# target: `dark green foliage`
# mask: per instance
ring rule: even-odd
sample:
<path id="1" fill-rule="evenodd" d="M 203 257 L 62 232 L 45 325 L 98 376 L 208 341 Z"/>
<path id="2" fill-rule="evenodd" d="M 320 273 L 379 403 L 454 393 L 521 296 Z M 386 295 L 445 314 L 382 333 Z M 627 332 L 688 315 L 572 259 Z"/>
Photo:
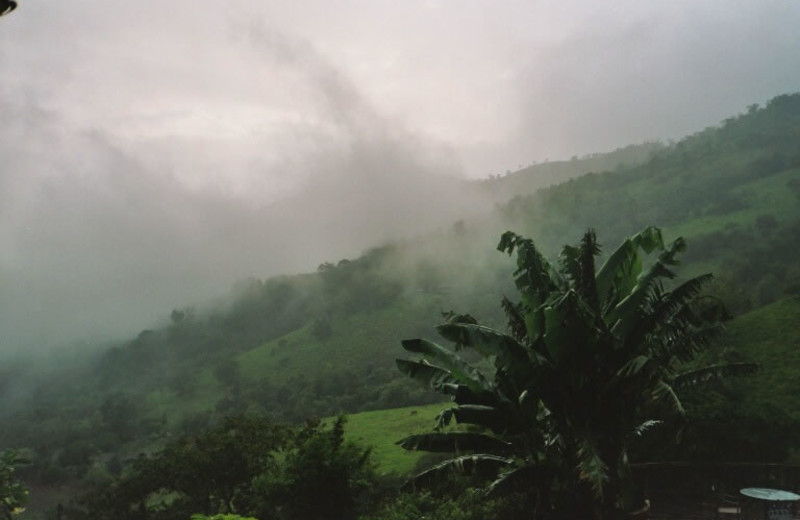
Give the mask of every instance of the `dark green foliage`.
<path id="1" fill-rule="evenodd" d="M 383 260 L 394 252 L 393 248 L 385 247 L 372 250 L 356 261 L 342 260 L 335 265 L 331 263 L 324 263 L 319 266 L 317 271 L 321 278 L 325 309 L 329 313 L 342 312 L 353 312 L 384 307 L 394 301 L 402 293 L 402 286 L 397 280 L 392 280 L 382 268 Z"/>
<path id="2" fill-rule="evenodd" d="M 743 259 L 769 260 L 770 265 L 741 277 L 734 269 L 733 281 L 748 289 L 748 296 L 755 301 L 760 290 L 759 285 L 777 266 L 781 272 L 789 270 L 794 263 L 783 258 L 772 260 L 762 255 L 765 226 L 770 235 L 784 240 L 797 234 L 791 230 L 798 213 L 783 202 L 776 209 L 773 205 L 779 192 L 770 192 L 769 181 L 777 175 L 786 176 L 788 188 L 800 196 L 799 184 L 787 174 L 800 167 L 799 129 L 800 121 L 796 108 L 800 100 L 800 93 L 776 97 L 765 106 L 728 120 L 720 128 L 709 128 L 656 152 L 649 161 L 628 169 L 592 174 L 511 201 L 504 209 L 507 224 L 539 237 L 539 243 L 547 249 L 556 247 L 562 236 L 577 233 L 589 226 L 608 230 L 610 240 L 617 240 L 653 222 L 660 222 L 667 228 L 697 222 L 697 230 L 687 234 L 692 242 L 691 258 L 695 248 L 704 250 L 699 256 L 715 263 L 717 271 Z M 713 248 L 702 235 L 729 234 L 724 225 L 738 226 L 736 239 L 714 241 Z M 774 213 L 776 222 L 757 220 L 748 214 L 755 206 L 761 211 L 781 210 L 782 214 Z M 766 304 L 783 293 L 779 291 L 761 291 Z M 797 244 L 781 246 L 781 251 L 798 253 Z M 744 225 L 744 218 L 752 219 L 752 224 Z M 785 285 L 779 277 L 778 286 Z"/>
<path id="3" fill-rule="evenodd" d="M 800 443 L 800 421 L 791 417 L 785 410 L 775 404 L 769 403 L 757 409 L 752 409 L 746 404 L 747 400 L 741 389 L 731 385 L 716 385 L 718 388 L 705 388 L 701 391 L 692 392 L 683 399 L 691 420 L 682 429 L 679 443 L 657 431 L 639 443 L 634 450 L 647 461 L 684 461 L 694 463 L 723 463 L 727 462 L 782 463 L 786 461 L 795 447 Z"/>
<path id="4" fill-rule="evenodd" d="M 369 451 L 344 440 L 344 418 L 340 417 L 330 428 L 324 428 L 318 421 L 310 422 L 302 429 L 294 430 L 260 418 L 239 416 L 226 419 L 222 425 L 194 435 L 185 435 L 151 456 L 140 455 L 111 484 L 102 484 L 83 497 L 71 515 L 77 518 L 95 519 L 186 518 L 193 514 L 211 515 L 228 514 L 278 519 L 349 519 L 370 505 L 377 484 Z"/>
<path id="5" fill-rule="evenodd" d="M 725 288 L 722 295 L 731 299 L 733 310 L 749 310 L 753 305 L 760 306 L 766 305 L 791 294 L 791 288 L 800 284 L 800 271 L 795 260 L 800 248 L 800 219 L 779 224 L 772 215 L 761 215 L 755 220 L 752 231 L 735 226 L 726 231 L 717 231 L 697 237 L 687 255 L 691 261 L 705 261 L 722 256 L 728 269 Z M 746 255 L 741 252 L 742 245 L 748 249 Z"/>
<path id="6" fill-rule="evenodd" d="M 348 520 L 370 505 L 371 497 L 375 491 L 376 478 L 369 451 L 344 440 L 345 417 L 339 417 L 329 429 L 323 429 L 318 421 L 312 421 L 296 434 L 293 444 L 286 455 L 279 472 L 263 475 L 254 482 L 256 494 L 261 495 L 260 509 L 253 514 L 259 518 L 279 518 L 288 520 L 298 518 L 313 520 L 335 519 Z"/>
<path id="7" fill-rule="evenodd" d="M 17 450 L 5 450 L 0 455 L 0 517 L 6 520 L 10 520 L 13 515 L 19 512 L 27 501 L 28 490 L 15 474 L 19 466 L 28 463 Z"/>
<path id="8" fill-rule="evenodd" d="M 55 462 L 62 467 L 70 467 L 77 468 L 79 474 L 84 473 L 88 468 L 96 452 L 96 448 L 92 443 L 80 440 L 65 447 L 58 455 Z"/>
<path id="9" fill-rule="evenodd" d="M 272 374 L 244 375 L 237 356 L 266 342 L 307 326 L 318 338 L 342 333 L 333 326 L 360 309 L 371 311 L 391 305 L 403 285 L 386 274 L 386 264 L 395 254 L 391 247 L 373 251 L 354 262 L 343 261 L 334 271 L 343 281 L 333 284 L 321 274 L 274 278 L 266 281 L 250 279 L 236 284 L 231 303 L 209 311 L 188 307 L 173 310 L 165 320 L 165 327 L 144 330 L 133 340 L 109 349 L 85 363 L 79 375 L 64 370 L 62 366 L 54 367 L 50 373 L 32 378 L 23 370 L 8 368 L 9 377 L 0 379 L 5 392 L 12 395 L 18 386 L 34 389 L 26 404 L 12 411 L 7 399 L 0 400 L 1 414 L 16 414 L 0 432 L 0 446 L 21 444 L 34 448 L 37 455 L 32 473 L 38 482 L 55 483 L 83 475 L 97 453 L 119 449 L 123 444 L 151 435 L 154 442 L 172 432 L 193 432 L 225 415 L 235 414 L 256 406 L 269 412 L 273 418 L 299 422 L 311 415 L 323 416 L 345 412 L 430 401 L 431 397 L 404 381 L 386 364 L 353 370 L 352 364 L 337 356 L 318 375 L 306 373 L 295 351 L 300 344 L 283 338 L 273 353 L 292 376 L 275 378 Z M 184 409 L 195 409 L 198 402 L 206 404 L 197 417 L 183 417 Z M 48 381 L 36 387 L 35 380 Z M 183 407 L 182 402 L 192 402 L 191 407 Z"/>
<path id="10" fill-rule="evenodd" d="M 122 472 L 123 468 L 123 463 L 119 457 L 115 455 L 108 460 L 106 464 L 106 469 L 111 476 L 115 477 L 119 477 Z"/>
<path id="11" fill-rule="evenodd" d="M 793 192 L 797 199 L 800 199 L 800 178 L 794 178 L 787 182 L 787 188 Z"/>
<path id="12" fill-rule="evenodd" d="M 307 321 L 312 304 L 313 293 L 316 289 L 316 280 L 306 277 L 276 277 L 263 282 L 252 279 L 241 282 L 234 288 L 234 296 L 235 300 L 219 325 L 222 338 L 235 350 L 247 348 L 283 335 L 304 325 Z"/>
<path id="13" fill-rule="evenodd" d="M 183 436 L 152 456 L 141 455 L 131 463 L 129 470 L 111 484 L 92 491 L 81 500 L 86 518 L 101 519 L 140 518 L 140 510 L 148 509 L 155 518 L 187 518 L 193 513 L 239 512 L 254 500 L 250 488 L 253 478 L 264 473 L 276 470 L 275 453 L 285 446 L 289 438 L 289 430 L 260 419 L 239 417 L 226 420 L 221 426 L 197 435 Z"/>
<path id="14" fill-rule="evenodd" d="M 312 327 L 312 333 L 314 337 L 320 340 L 326 339 L 330 337 L 333 331 L 331 320 L 329 316 L 324 316 L 315 318 Z"/>
<path id="15" fill-rule="evenodd" d="M 624 170 L 646 162 L 655 153 L 666 148 L 663 144 L 656 142 L 646 142 L 639 144 L 629 145 L 607 153 L 585 155 L 578 160 L 562 161 L 550 161 L 529 166 L 504 177 L 492 176 L 488 180 L 482 181 L 483 188 L 503 202 L 515 196 L 530 194 L 541 188 L 565 182 L 572 178 L 580 177 L 588 172 Z M 464 229 L 464 223 L 460 220 L 460 227 Z"/>
<path id="16" fill-rule="evenodd" d="M 774 215 L 770 214 L 762 214 L 757 217 L 755 225 L 757 230 L 762 233 L 769 233 L 778 228 L 779 226 L 778 221 Z"/>
<path id="17" fill-rule="evenodd" d="M 784 170 L 791 165 L 790 162 L 784 154 L 777 152 L 771 155 L 758 158 L 750 165 L 750 176 L 758 178 L 774 174 Z"/>
<path id="18" fill-rule="evenodd" d="M 530 240 L 510 232 L 503 234 L 498 249 L 517 256 L 515 283 L 520 294 L 519 304 L 504 300 L 511 336 L 463 319 L 452 319 L 436 328 L 442 336 L 455 343 L 455 351 L 422 339 L 402 341 L 405 350 L 423 355 L 420 362 L 397 360 L 401 372 L 452 397 L 457 405 L 440 413 L 437 430 L 453 421 L 478 427 L 482 433 L 458 433 L 442 432 L 411 436 L 399 442 L 406 449 L 452 452 L 459 455 L 416 476 L 411 483 L 424 484 L 444 473 L 499 475 L 491 491 L 524 490 L 546 516 L 603 516 L 642 505 L 628 502 L 632 494 L 629 464 L 629 442 L 672 415 L 682 417 L 685 412 L 675 390 L 728 374 L 753 371 L 752 364 L 722 365 L 686 372 L 680 370 L 720 332 L 720 321 L 725 315 L 717 301 L 700 298 L 700 291 L 712 278 L 705 275 L 665 287 L 676 276 L 672 269 L 686 246 L 682 238 L 665 245 L 659 229 L 650 227 L 629 238 L 596 270 L 594 259 L 601 252 L 593 231 L 586 232 L 580 245 L 563 247 L 559 266 L 551 265 Z M 473 348 L 494 369 L 491 375 L 465 361 L 456 351 Z"/>
<path id="19" fill-rule="evenodd" d="M 236 394 L 238 394 L 241 381 L 240 369 L 237 361 L 232 358 L 228 358 L 219 362 L 214 369 L 214 375 L 223 387 Z"/>
<path id="20" fill-rule="evenodd" d="M 789 298 L 743 315 L 730 323 L 718 347 L 703 359 L 703 363 L 737 362 L 745 360 L 758 362 L 761 368 L 755 375 L 746 378 L 716 381 L 702 388 L 690 389 L 682 399 L 691 419 L 684 427 L 679 443 L 667 442 L 657 430 L 636 448 L 646 460 L 705 462 L 789 462 L 800 443 L 800 409 L 796 397 L 800 388 L 796 372 L 800 356 L 800 330 L 795 325 L 800 307 L 797 298 Z"/>
<path id="21" fill-rule="evenodd" d="M 239 515 L 231 514 L 220 514 L 209 516 L 198 514 L 193 514 L 190 520 L 258 520 L 250 517 L 244 517 Z"/>
<path id="22" fill-rule="evenodd" d="M 120 442 L 124 442 L 133 438 L 137 432 L 139 410 L 131 398 L 121 393 L 113 393 L 104 400 L 100 407 L 101 418 L 110 431 Z"/>
<path id="23" fill-rule="evenodd" d="M 707 288 L 736 315 L 800 291 L 798 204 L 800 195 L 798 94 L 779 98 L 669 146 L 653 144 L 632 151 L 630 159 L 613 154 L 545 165 L 480 184 L 497 195 L 500 210 L 495 217 L 458 223 L 449 230 L 403 244 L 375 249 L 357 259 L 325 264 L 319 273 L 237 282 L 226 304 L 213 308 L 179 307 L 136 337 L 70 365 L 60 356 L 50 371 L 4 364 L 0 378 L 0 446 L 30 446 L 35 463 L 24 470 L 26 483 L 63 484 L 102 464 L 116 450 L 127 450 L 130 442 L 160 448 L 168 437 L 185 433 L 197 434 L 220 421 L 222 415 L 257 409 L 277 419 L 300 423 L 307 417 L 431 402 L 441 397 L 392 369 L 391 350 L 379 347 L 402 337 L 425 335 L 438 311 L 450 308 L 470 309 L 485 324 L 496 328 L 503 323 L 498 298 L 515 290 L 507 271 L 482 255 L 491 238 L 509 227 L 536 237 L 542 251 L 555 251 L 564 236 L 576 236 L 591 225 L 603 229 L 606 242 L 614 242 L 652 222 L 666 223 L 665 234 L 687 236 L 691 245 L 684 257 L 691 269 L 713 270 L 723 276 Z M 136 409 L 127 424 L 99 411 L 110 395 L 125 396 Z M 522 304 L 505 299 L 502 306 L 511 323 L 510 337 L 521 343 L 527 335 Z M 480 358 L 458 327 L 440 328 L 469 362 Z M 545 173 L 549 180 L 566 180 L 590 169 L 597 172 L 533 194 L 523 186 L 545 186 L 537 173 Z M 565 264 L 580 287 L 591 280 L 578 272 L 580 245 L 570 251 Z M 240 364 L 239 376 L 215 378 L 215 368 L 230 360 Z M 761 329 L 758 337 L 777 338 L 793 324 Z M 763 388 L 781 388 L 782 395 L 800 395 L 800 387 L 787 392 L 785 382 L 770 380 Z M 465 408 L 459 416 L 487 417 L 486 410 Z M 275 361 L 252 369 L 259 352 Z M 450 395 L 463 402 L 469 393 L 456 387 Z M 797 399 L 785 398 L 778 408 L 791 410 Z M 780 380 L 795 381 L 792 364 Z M 483 406 L 491 405 L 485 396 L 471 396 Z M 695 422 L 685 428 L 684 439 L 693 435 Z M 508 205 L 503 194 L 522 195 Z M 769 351 L 753 335 L 747 341 Z M 431 372 L 417 363 L 416 374 Z M 507 348 L 502 354 L 513 360 L 515 353 Z"/>
<path id="24" fill-rule="evenodd" d="M 435 495 L 428 492 L 403 493 L 385 504 L 374 514 L 360 517 L 361 520 L 530 520 L 533 508 L 524 495 L 514 495 L 502 498 L 487 498 L 484 493 L 476 489 L 468 489 L 461 492 L 443 496 Z"/>
<path id="25" fill-rule="evenodd" d="M 748 207 L 747 201 L 740 195 L 728 194 L 717 199 L 712 202 L 706 211 L 706 214 L 711 215 L 723 215 L 739 211 Z"/>
<path id="26" fill-rule="evenodd" d="M 724 339 L 725 348 L 720 355 L 725 359 L 737 361 L 743 358 L 757 362 L 762 368 L 756 376 L 739 381 L 731 388 L 723 388 L 738 404 L 738 411 L 764 417 L 772 413 L 772 409 L 778 409 L 795 421 L 800 420 L 800 402 L 797 398 L 800 393 L 800 380 L 797 376 L 797 368 L 800 364 L 800 329 L 797 325 L 800 314 L 800 297 L 793 296 L 753 311 L 737 319 L 729 326 Z M 776 420 L 781 421 L 780 414 L 775 414 Z M 800 432 L 800 427 L 794 430 Z"/>

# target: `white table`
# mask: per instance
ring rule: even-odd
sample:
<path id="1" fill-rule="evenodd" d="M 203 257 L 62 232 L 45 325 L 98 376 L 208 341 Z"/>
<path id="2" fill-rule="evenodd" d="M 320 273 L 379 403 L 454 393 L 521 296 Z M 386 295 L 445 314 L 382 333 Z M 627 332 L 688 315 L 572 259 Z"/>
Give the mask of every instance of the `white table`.
<path id="1" fill-rule="evenodd" d="M 793 516 L 792 508 L 794 503 L 800 500 L 800 495 L 792 492 L 767 488 L 745 488 L 740 490 L 740 494 L 746 497 L 765 502 L 765 520 L 792 520 Z"/>

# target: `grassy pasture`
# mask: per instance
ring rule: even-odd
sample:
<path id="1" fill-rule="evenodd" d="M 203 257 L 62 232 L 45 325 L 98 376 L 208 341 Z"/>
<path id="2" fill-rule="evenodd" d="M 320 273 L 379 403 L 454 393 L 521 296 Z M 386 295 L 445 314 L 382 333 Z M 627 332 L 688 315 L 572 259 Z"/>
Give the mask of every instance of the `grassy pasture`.
<path id="1" fill-rule="evenodd" d="M 378 465 L 378 471 L 383 474 L 408 475 L 423 454 L 422 452 L 409 452 L 394 444 L 399 440 L 410 434 L 423 433 L 432 431 L 436 416 L 443 408 L 447 407 L 447 403 L 429 405 L 371 411 L 350 415 L 346 426 L 347 438 L 362 445 L 372 447 L 374 459 Z"/>
<path id="2" fill-rule="evenodd" d="M 800 379 L 797 375 L 797 367 L 800 367 L 800 297 L 795 296 L 770 304 L 739 317 L 730 325 L 724 339 L 726 348 L 737 350 L 761 366 L 759 372 L 753 376 L 741 382 L 750 398 L 749 406 L 774 406 L 780 408 L 794 418 L 800 421 Z"/>

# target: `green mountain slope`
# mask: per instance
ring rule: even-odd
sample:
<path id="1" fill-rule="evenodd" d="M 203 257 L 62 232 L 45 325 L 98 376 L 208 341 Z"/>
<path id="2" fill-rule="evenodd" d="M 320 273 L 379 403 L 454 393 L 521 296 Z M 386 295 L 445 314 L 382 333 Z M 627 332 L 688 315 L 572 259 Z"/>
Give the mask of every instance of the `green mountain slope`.
<path id="1" fill-rule="evenodd" d="M 735 361 L 747 360 L 758 364 L 761 368 L 755 375 L 733 381 L 737 394 L 746 398 L 737 402 L 736 407 L 746 406 L 750 412 L 779 409 L 796 420 L 800 420 L 800 338 L 800 298 L 794 297 L 776 302 L 745 314 L 730 322 L 718 348 L 713 350 L 700 364 L 712 363 L 714 359 L 730 357 Z M 419 452 L 406 452 L 395 443 L 405 435 L 430 431 L 437 413 L 447 406 L 447 403 L 382 410 L 354 414 L 348 417 L 348 438 L 372 447 L 380 472 L 407 475 L 413 470 L 421 456 Z"/>
<path id="2" fill-rule="evenodd" d="M 595 173 L 512 200 L 503 210 L 507 225 L 537 239 L 552 250 L 566 237 L 577 236 L 588 227 L 596 227 L 603 243 L 613 244 L 647 225 L 655 224 L 663 228 L 670 237 L 683 236 L 690 242 L 686 260 L 691 270 L 710 270 L 746 291 L 752 305 L 763 305 L 794 291 L 800 282 L 800 271 L 792 257 L 800 248 L 800 94 L 775 98 L 764 107 L 727 120 L 722 127 L 707 129 L 657 153 L 646 163 L 620 171 Z"/>
<path id="3" fill-rule="evenodd" d="M 615 162 L 612 167 L 527 194 L 521 185 L 536 186 L 535 169 L 484 182 L 500 197 L 519 195 L 497 208 L 490 219 L 461 222 L 440 233 L 368 251 L 359 258 L 322 263 L 316 273 L 241 282 L 226 304 L 206 309 L 176 309 L 165 323 L 68 370 L 63 363 L 50 368 L 4 367 L 0 413 L 6 425 L 0 432 L 0 446 L 28 446 L 36 452 L 35 478 L 52 481 L 84 475 L 99 453 L 129 452 L 154 446 L 181 431 L 193 431 L 232 413 L 257 413 L 288 420 L 430 403 L 437 397 L 399 375 L 392 360 L 402 354 L 399 339 L 431 335 L 443 311 L 469 312 L 486 324 L 502 327 L 501 296 L 515 296 L 511 281 L 512 261 L 493 249 L 502 230 L 511 229 L 534 238 L 543 251 L 552 251 L 594 226 L 602 244 L 610 245 L 651 223 L 664 228 L 668 239 L 682 234 L 689 240 L 686 275 L 712 270 L 719 278 L 715 293 L 744 316 L 731 327 L 739 332 L 731 345 L 756 359 L 772 345 L 796 345 L 796 299 L 760 308 L 800 291 L 800 123 L 800 93 L 779 98 L 670 146 L 655 146 L 626 165 Z M 800 399 L 792 376 L 800 367 L 790 354 L 783 354 L 783 366 L 764 365 L 764 384 L 751 389 L 760 400 L 769 398 L 769 388 L 779 389 L 782 405 L 795 415 Z M 588 163 L 577 160 L 570 167 L 586 167 Z"/>
<path id="4" fill-rule="evenodd" d="M 591 172 L 623 170 L 646 162 L 657 152 L 664 149 L 665 145 L 653 142 L 631 145 L 606 153 L 593 154 L 579 158 L 577 156 L 568 161 L 550 161 L 538 164 L 534 164 L 514 172 L 508 172 L 503 176 L 497 175 L 480 182 L 484 190 L 492 195 L 494 200 L 503 203 L 514 197 L 531 194 L 540 189 L 565 182 Z"/>
<path id="5" fill-rule="evenodd" d="M 757 374 L 741 382 L 743 391 L 749 396 L 749 403 L 754 408 L 777 407 L 795 419 L 800 421 L 800 297 L 792 297 L 771 304 L 746 314 L 738 318 L 729 326 L 725 339 L 726 347 L 759 364 L 761 368 Z"/>

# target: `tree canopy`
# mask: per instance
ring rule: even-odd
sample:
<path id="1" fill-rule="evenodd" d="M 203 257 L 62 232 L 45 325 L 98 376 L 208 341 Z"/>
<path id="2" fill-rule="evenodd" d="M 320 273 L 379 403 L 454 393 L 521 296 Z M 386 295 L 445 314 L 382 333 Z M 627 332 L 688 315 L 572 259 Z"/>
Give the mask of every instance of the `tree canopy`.
<path id="1" fill-rule="evenodd" d="M 5 450 L 0 455 L 0 517 L 5 520 L 9 519 L 14 515 L 24 510 L 23 507 L 27 499 L 28 492 L 27 488 L 19 479 L 15 474 L 16 468 L 27 462 L 17 450 Z"/>
<path id="2" fill-rule="evenodd" d="M 503 299 L 509 334 L 477 324 L 470 315 L 452 315 L 436 331 L 455 345 L 453 350 L 422 338 L 402 341 L 403 349 L 423 356 L 420 360 L 397 360 L 401 372 L 451 397 L 456 405 L 440 412 L 436 433 L 409 436 L 398 443 L 406 449 L 455 453 L 455 457 L 419 475 L 410 483 L 419 485 L 453 469 L 462 473 L 484 472 L 499 475 L 490 488 L 493 493 L 516 488 L 523 482 L 535 497 L 537 506 L 546 515 L 607 517 L 636 506 L 629 474 L 628 446 L 631 440 L 672 417 L 681 420 L 685 412 L 678 396 L 679 389 L 727 374 L 753 371 L 753 365 L 743 363 L 683 371 L 684 366 L 720 332 L 726 314 L 719 301 L 703 297 L 700 290 L 713 278 L 709 273 L 676 284 L 673 268 L 687 245 L 682 238 L 665 245 L 660 229 L 649 227 L 624 241 L 597 270 L 594 261 L 601 251 L 593 230 L 586 232 L 578 246 L 564 246 L 556 266 L 547 261 L 531 240 L 508 231 L 502 237 L 497 249 L 517 257 L 517 268 L 514 275 L 519 302 Z M 479 431 L 442 431 L 453 421 L 478 427 Z M 458 351 L 472 348 L 484 361 L 470 365 Z"/>

